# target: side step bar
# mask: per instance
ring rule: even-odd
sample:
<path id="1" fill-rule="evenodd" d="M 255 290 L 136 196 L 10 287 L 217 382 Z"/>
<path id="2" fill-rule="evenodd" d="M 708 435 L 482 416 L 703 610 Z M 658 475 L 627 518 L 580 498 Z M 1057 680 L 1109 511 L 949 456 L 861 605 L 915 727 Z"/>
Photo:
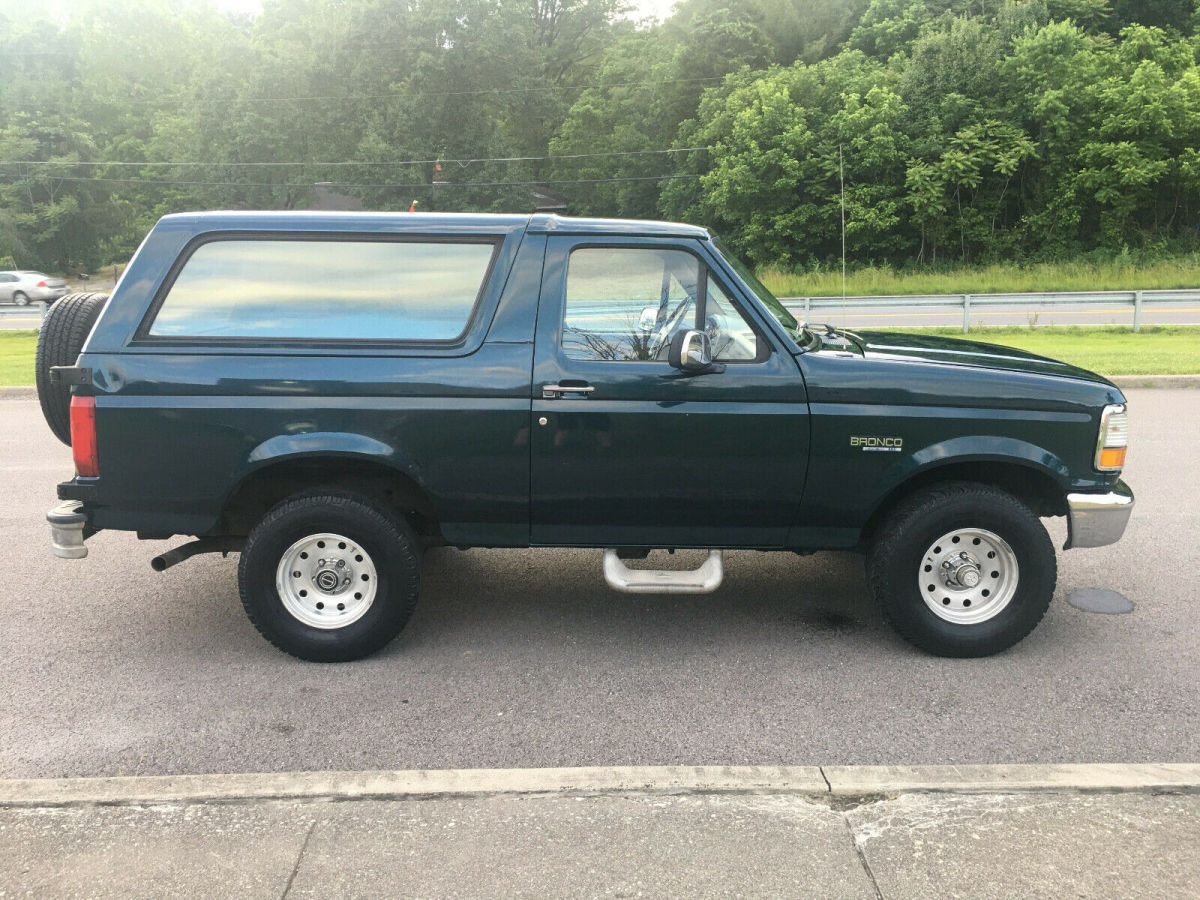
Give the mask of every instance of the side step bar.
<path id="1" fill-rule="evenodd" d="M 692 570 L 644 570 L 627 568 L 615 549 L 607 549 L 604 554 L 603 569 L 605 580 L 610 587 L 619 591 L 633 593 L 681 593 L 690 594 L 711 593 L 721 585 L 723 578 L 723 551 L 711 550 L 706 560 L 699 568 Z"/>

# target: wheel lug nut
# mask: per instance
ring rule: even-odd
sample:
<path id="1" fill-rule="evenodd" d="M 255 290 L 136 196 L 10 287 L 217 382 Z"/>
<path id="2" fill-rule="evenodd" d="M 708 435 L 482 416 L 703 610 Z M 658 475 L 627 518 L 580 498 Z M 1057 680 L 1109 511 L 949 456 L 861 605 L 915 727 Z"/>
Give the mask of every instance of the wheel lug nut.
<path id="1" fill-rule="evenodd" d="M 339 568 L 343 568 L 345 565 L 345 561 L 341 559 L 337 560 L 336 565 Z"/>

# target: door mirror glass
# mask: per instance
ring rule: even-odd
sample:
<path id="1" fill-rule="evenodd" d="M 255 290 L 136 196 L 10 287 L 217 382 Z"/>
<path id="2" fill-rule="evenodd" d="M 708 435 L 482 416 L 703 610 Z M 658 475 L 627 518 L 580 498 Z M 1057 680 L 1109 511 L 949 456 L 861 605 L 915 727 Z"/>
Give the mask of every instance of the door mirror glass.
<path id="1" fill-rule="evenodd" d="M 642 309 L 639 319 L 638 328 L 643 332 L 651 332 L 656 329 L 659 312 L 659 307 L 653 306 L 647 306 Z"/>

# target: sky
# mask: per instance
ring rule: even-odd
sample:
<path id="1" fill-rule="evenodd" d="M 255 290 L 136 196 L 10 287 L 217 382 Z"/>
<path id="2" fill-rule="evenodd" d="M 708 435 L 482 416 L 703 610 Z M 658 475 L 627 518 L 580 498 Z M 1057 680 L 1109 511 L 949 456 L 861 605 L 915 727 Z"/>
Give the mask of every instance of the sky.
<path id="1" fill-rule="evenodd" d="M 41 12 L 56 18 L 62 18 L 69 14 L 72 7 L 79 5 L 79 0 L 0 0 L 0 12 L 16 19 L 27 17 L 31 12 Z M 632 18 L 639 19 L 653 16 L 661 21 L 669 15 L 677 0 L 630 0 L 633 7 Z M 264 0 L 212 0 L 218 8 L 235 12 L 254 13 L 260 10 Z"/>
<path id="2" fill-rule="evenodd" d="M 653 16 L 661 21 L 669 15 L 677 0 L 631 0 L 634 10 L 632 18 L 639 19 Z M 221 8 L 232 11 L 243 12 L 256 12 L 262 7 L 262 0 L 215 0 L 216 4 Z"/>

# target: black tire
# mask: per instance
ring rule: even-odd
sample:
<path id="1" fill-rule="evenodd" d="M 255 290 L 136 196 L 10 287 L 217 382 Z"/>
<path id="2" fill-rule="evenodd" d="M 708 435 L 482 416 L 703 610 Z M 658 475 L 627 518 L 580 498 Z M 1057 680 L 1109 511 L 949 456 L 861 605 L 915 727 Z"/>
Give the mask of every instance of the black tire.
<path id="1" fill-rule="evenodd" d="M 868 558 L 868 580 L 888 622 L 909 642 L 934 655 L 959 658 L 988 656 L 1006 650 L 1027 636 L 1042 619 L 1053 596 L 1057 578 L 1057 560 L 1050 538 L 1039 519 L 1023 504 L 1009 493 L 983 484 L 955 482 L 927 489 L 902 502 L 878 528 Z M 920 585 L 927 580 L 936 580 L 937 576 L 924 576 L 927 551 L 944 536 L 958 529 L 984 529 L 1005 541 L 1017 561 L 1016 587 L 1007 605 L 986 620 L 970 624 L 948 621 L 934 612 L 926 602 Z"/>
<path id="2" fill-rule="evenodd" d="M 243 606 L 254 627 L 277 648 L 300 659 L 316 662 L 340 662 L 361 659 L 381 649 L 401 632 L 411 616 L 418 598 L 421 570 L 419 544 L 409 525 L 398 515 L 358 495 L 335 490 L 321 490 L 288 498 L 272 508 L 248 536 L 239 564 L 239 588 Z M 276 585 L 277 570 L 290 548 L 304 538 L 325 533 L 344 536 L 362 549 L 375 572 L 375 597 L 361 617 L 343 627 L 318 628 L 301 620 L 289 611 Z"/>
<path id="3" fill-rule="evenodd" d="M 21 307 L 25 307 L 29 305 L 29 299 L 27 295 L 20 291 L 15 291 L 12 298 L 14 304 Z"/>
<path id="4" fill-rule="evenodd" d="M 61 441 L 69 446 L 71 442 L 69 420 L 70 386 L 51 384 L 50 369 L 56 366 L 70 366 L 75 364 L 90 332 L 108 299 L 108 293 L 84 292 L 65 295 L 48 308 L 38 336 L 35 360 L 35 381 L 42 412 L 50 428 Z"/>

